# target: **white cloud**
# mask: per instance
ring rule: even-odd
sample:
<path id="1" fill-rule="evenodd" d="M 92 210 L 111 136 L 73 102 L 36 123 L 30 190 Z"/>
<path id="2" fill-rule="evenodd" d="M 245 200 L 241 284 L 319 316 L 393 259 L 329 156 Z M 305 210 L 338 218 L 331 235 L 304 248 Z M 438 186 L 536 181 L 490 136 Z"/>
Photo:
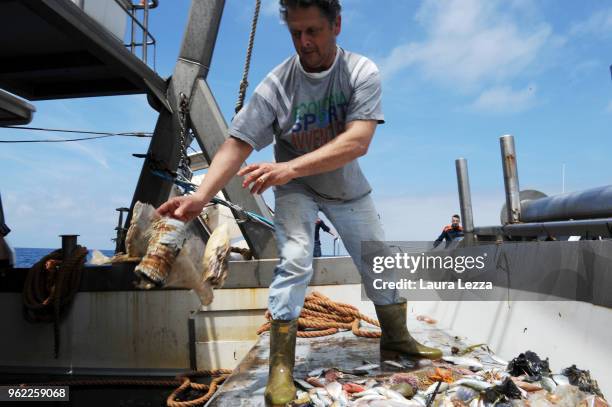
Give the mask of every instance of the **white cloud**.
<path id="1" fill-rule="evenodd" d="M 408 67 L 418 67 L 426 77 L 459 87 L 468 87 L 484 81 L 499 81 L 510 78 L 522 72 L 535 61 L 538 54 L 552 37 L 551 27 L 545 23 L 525 22 L 521 16 L 519 2 L 506 9 L 503 2 L 490 0 L 427 0 L 418 11 L 416 21 L 425 28 L 426 38 L 422 41 L 411 42 L 395 47 L 386 58 L 382 60 L 381 69 L 384 77 L 388 78 Z"/>
<path id="2" fill-rule="evenodd" d="M 508 86 L 493 87 L 482 92 L 475 101 L 471 104 L 471 108 L 478 111 L 497 113 L 516 113 L 526 110 L 535 104 L 536 88 L 536 84 L 531 84 L 520 90 L 515 90 Z"/>
<path id="3" fill-rule="evenodd" d="M 612 8 L 605 10 L 601 10 L 592 14 L 589 18 L 583 21 L 573 24 L 570 33 L 574 35 L 591 35 L 608 37 L 612 35 Z"/>
<path id="4" fill-rule="evenodd" d="M 279 17 L 279 4 L 278 0 L 264 0 L 261 5 L 261 14 L 267 17 Z"/>
<path id="5" fill-rule="evenodd" d="M 612 113 L 612 99 L 608 104 L 606 110 L 608 113 Z"/>

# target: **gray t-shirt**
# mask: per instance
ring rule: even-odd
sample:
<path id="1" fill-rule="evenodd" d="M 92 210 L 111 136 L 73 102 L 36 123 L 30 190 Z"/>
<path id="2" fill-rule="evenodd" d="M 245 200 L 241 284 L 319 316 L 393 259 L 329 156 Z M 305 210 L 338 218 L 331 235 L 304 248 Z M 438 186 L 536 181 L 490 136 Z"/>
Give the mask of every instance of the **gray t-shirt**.
<path id="1" fill-rule="evenodd" d="M 376 120 L 380 123 L 385 123 L 381 107 L 381 86 L 379 72 L 375 64 L 366 57 L 346 51 L 338 47 L 334 63 L 326 72 L 308 73 L 302 67 L 296 54 L 272 70 L 255 90 L 249 102 L 235 117 L 230 127 L 229 134 L 250 144 L 254 149 L 259 150 L 275 141 L 275 157 L 277 162 L 286 162 L 316 149 L 343 132 L 347 123 L 356 120 Z M 341 168 L 331 171 L 295 179 L 291 181 L 303 184 L 323 198 L 336 200 L 352 200 L 366 195 L 372 190 L 355 159 Z"/>

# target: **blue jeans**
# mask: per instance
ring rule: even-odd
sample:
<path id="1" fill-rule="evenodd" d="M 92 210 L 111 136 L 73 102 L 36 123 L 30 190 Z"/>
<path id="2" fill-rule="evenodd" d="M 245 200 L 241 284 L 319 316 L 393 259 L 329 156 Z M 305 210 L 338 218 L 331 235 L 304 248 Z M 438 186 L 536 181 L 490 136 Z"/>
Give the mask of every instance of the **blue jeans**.
<path id="1" fill-rule="evenodd" d="M 384 241 L 384 234 L 380 220 L 370 195 L 348 202 L 340 202 L 323 199 L 299 184 L 289 184 L 275 188 L 275 228 L 280 262 L 275 270 L 273 280 L 269 288 L 269 309 L 274 320 L 290 320 L 298 317 L 303 305 L 307 287 L 313 274 L 312 260 L 313 254 L 315 222 L 319 211 L 323 212 L 332 223 L 340 236 L 347 250 L 360 272 L 367 296 L 377 305 L 385 305 L 401 302 L 396 290 L 377 290 L 372 287 L 372 274 L 360 266 L 361 241 Z"/>

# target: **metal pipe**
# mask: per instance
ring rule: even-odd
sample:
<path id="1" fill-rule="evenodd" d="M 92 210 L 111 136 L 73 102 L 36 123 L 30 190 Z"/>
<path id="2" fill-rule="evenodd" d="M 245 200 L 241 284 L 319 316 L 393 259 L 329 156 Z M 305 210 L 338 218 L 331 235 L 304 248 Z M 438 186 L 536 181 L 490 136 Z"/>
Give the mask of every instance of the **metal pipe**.
<path id="1" fill-rule="evenodd" d="M 123 212 L 129 212 L 129 208 L 124 207 L 116 208 L 119 214 L 118 224 L 116 228 L 116 233 L 115 244 L 116 242 L 115 252 L 116 254 L 120 252 L 122 247 L 123 247 L 127 231 L 127 230 L 123 225 Z"/>
<path id="2" fill-rule="evenodd" d="M 146 65 L 147 61 L 147 55 L 148 33 L 148 29 L 149 7 L 149 1 L 145 1 L 144 6 L 144 13 L 143 24 L 144 26 L 142 40 L 142 58 Z"/>
<path id="3" fill-rule="evenodd" d="M 473 244 L 474 240 L 474 227 L 471 194 L 467 164 L 467 160 L 464 158 L 460 158 L 455 161 L 457 177 L 458 189 L 461 214 L 464 233 L 464 239 L 467 244 Z"/>
<path id="4" fill-rule="evenodd" d="M 556 221 L 576 219 L 590 219 L 612 217 L 612 185 L 611 185 L 591 189 L 542 198 L 529 201 L 522 203 L 521 208 L 521 221 L 526 222 L 533 222 Z"/>
<path id="5" fill-rule="evenodd" d="M 507 218 L 507 223 L 518 223 L 521 219 L 521 213 L 518 176 L 514 137 L 510 135 L 505 135 L 500 138 L 500 142 L 504 181 L 506 198 Z"/>
<path id="6" fill-rule="evenodd" d="M 133 54 L 135 51 L 135 41 L 134 39 L 136 34 L 135 33 L 136 29 L 135 28 L 136 12 L 135 8 L 132 8 L 130 12 L 131 16 L 131 28 L 130 49 Z"/>
<path id="7" fill-rule="evenodd" d="M 79 235 L 60 235 L 62 242 L 62 253 L 64 261 L 68 260 L 73 253 L 76 249 L 77 245 L 77 239 Z"/>
<path id="8" fill-rule="evenodd" d="M 542 222 L 511 224 L 503 226 L 475 227 L 475 233 L 480 236 L 491 236 L 502 235 L 519 237 L 556 236 L 570 236 L 574 235 L 596 237 L 612 237 L 612 218 L 606 218 L 602 219 L 593 219 L 569 221 Z"/>

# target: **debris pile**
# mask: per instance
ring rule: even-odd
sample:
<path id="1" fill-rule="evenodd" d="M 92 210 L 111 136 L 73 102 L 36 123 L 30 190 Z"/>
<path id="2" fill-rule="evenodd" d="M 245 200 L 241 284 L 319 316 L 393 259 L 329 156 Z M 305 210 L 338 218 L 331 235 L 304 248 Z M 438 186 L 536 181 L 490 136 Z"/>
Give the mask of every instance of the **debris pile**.
<path id="1" fill-rule="evenodd" d="M 295 379 L 299 389 L 297 398 L 291 405 L 295 407 L 388 407 L 403 406 L 428 407 L 442 406 L 446 407 L 499 406 L 559 407 L 563 406 L 608 407 L 596 381 L 592 379 L 589 372 L 578 369 L 575 365 L 562 370 L 561 374 L 554 374 L 550 371 L 548 359 L 542 360 L 536 353 L 529 351 L 522 353 L 508 363 L 495 356 L 484 346 L 465 348 L 470 351 L 470 356 L 446 356 L 438 361 L 428 361 L 390 360 L 381 362 L 382 366 L 368 361 L 349 369 L 341 369 L 336 367 L 315 369 L 309 372 L 308 377 Z"/>

